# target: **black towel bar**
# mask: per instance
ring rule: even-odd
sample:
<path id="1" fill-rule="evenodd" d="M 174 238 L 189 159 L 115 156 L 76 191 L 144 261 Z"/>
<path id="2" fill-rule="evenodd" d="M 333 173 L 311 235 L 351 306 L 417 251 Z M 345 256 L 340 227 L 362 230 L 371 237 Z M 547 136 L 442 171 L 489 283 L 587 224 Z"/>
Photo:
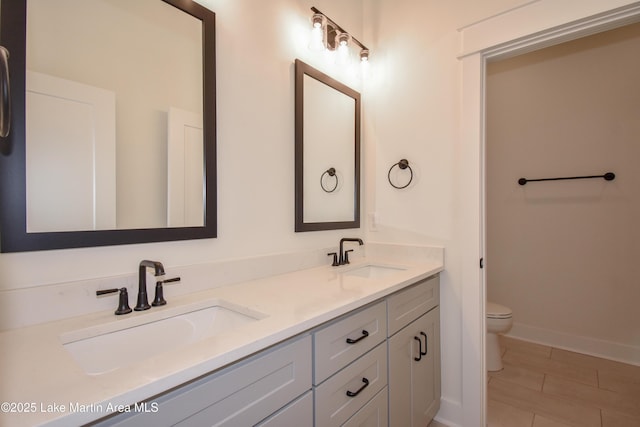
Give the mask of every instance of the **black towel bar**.
<path id="1" fill-rule="evenodd" d="M 524 185 L 528 182 L 543 181 L 570 180 L 581 179 L 600 178 L 604 178 L 607 181 L 611 181 L 615 179 L 615 174 L 612 172 L 608 172 L 603 175 L 580 176 L 574 177 L 567 177 L 549 178 L 533 179 L 521 178 L 517 181 L 520 185 Z"/>

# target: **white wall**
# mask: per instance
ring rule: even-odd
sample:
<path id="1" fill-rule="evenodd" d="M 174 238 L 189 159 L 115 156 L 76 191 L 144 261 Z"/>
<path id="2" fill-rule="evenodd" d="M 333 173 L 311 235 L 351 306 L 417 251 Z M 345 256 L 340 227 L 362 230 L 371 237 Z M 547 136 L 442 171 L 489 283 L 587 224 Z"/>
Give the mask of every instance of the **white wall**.
<path id="1" fill-rule="evenodd" d="M 294 59 L 299 58 L 360 90 L 358 83 L 330 69 L 307 48 L 311 14 L 310 8 L 313 4 L 361 39 L 363 30 L 362 1 L 321 0 L 235 1 L 209 0 L 205 3 L 216 13 L 218 140 L 218 239 L 23 253 L 0 254 L 0 290 L 23 288 L 109 276 L 135 273 L 140 260 L 147 258 L 161 260 L 167 268 L 234 258 L 334 246 L 342 236 L 362 237 L 363 230 L 294 233 Z"/>
<path id="2" fill-rule="evenodd" d="M 374 122 L 367 136 L 367 143 L 376 146 L 375 158 L 367 160 L 375 166 L 375 194 L 369 198 L 368 212 L 376 211 L 379 218 L 378 231 L 367 234 L 370 239 L 444 243 L 446 272 L 441 276 L 443 400 L 439 417 L 452 425 L 476 426 L 482 424 L 484 408 L 483 395 L 484 384 L 481 359 L 484 348 L 484 332 L 483 313 L 484 285 L 478 262 L 482 252 L 482 224 L 483 104 L 484 68 L 483 51 L 493 52 L 500 48 L 510 49 L 517 39 L 521 47 L 535 45 L 589 27 L 591 16 L 597 17 L 607 10 L 633 3 L 622 0 L 557 1 L 553 0 L 521 1 L 448 2 L 445 8 L 434 2 L 381 0 L 371 22 L 372 27 L 378 31 L 378 47 L 383 65 L 376 68 L 377 89 L 366 93 L 371 97 L 379 97 L 367 106 Z M 400 191 L 392 189 L 386 181 L 386 170 L 404 156 L 417 168 L 417 178 L 410 188 Z"/>
<path id="3" fill-rule="evenodd" d="M 640 73 L 640 23 L 631 25 L 494 63 L 487 66 L 487 170 L 487 298 L 510 306 L 514 312 L 514 335 L 548 344 L 640 364 L 640 337 L 637 333 L 640 316 L 637 306 L 640 290 L 637 285 L 640 232 L 635 224 L 640 206 L 635 159 L 640 158 L 640 84 L 636 78 Z M 608 171 L 616 172 L 616 181 L 590 180 L 531 183 L 521 187 L 516 181 L 520 177 L 537 178 L 602 174 Z"/>
<path id="4" fill-rule="evenodd" d="M 478 333 L 482 325 L 477 323 L 466 333 L 461 322 L 463 302 L 463 287 L 460 246 L 455 245 L 457 240 L 464 240 L 464 233 L 456 224 L 458 213 L 456 198 L 462 153 L 458 153 L 459 119 L 461 107 L 461 64 L 457 57 L 460 42 L 458 28 L 522 4 L 525 1 L 448 1 L 446 6 L 438 2 L 410 0 L 385 0 L 374 2 L 377 7 L 371 16 L 371 26 L 377 31 L 376 49 L 372 54 L 372 78 L 366 85 L 365 115 L 372 122 L 367 130 L 366 143 L 369 179 L 375 182 L 375 195 L 370 198 L 366 214 L 375 212 L 377 216 L 376 231 L 370 231 L 366 237 L 371 240 L 409 242 L 445 245 L 445 270 L 441 277 L 442 383 L 443 402 L 439 417 L 452 424 L 462 424 L 463 388 L 463 339 L 467 333 Z M 404 190 L 393 189 L 387 180 L 387 170 L 402 158 L 408 159 L 414 172 L 414 181 Z M 468 356 L 479 360 L 481 349 Z M 366 224 L 371 225 L 369 215 Z"/>

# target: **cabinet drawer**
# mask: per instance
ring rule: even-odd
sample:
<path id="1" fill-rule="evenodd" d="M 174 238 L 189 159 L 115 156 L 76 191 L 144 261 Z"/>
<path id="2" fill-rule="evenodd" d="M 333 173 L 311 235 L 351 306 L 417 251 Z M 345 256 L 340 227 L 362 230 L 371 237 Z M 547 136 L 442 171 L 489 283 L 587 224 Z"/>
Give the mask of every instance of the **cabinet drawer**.
<path id="1" fill-rule="evenodd" d="M 351 417 L 382 389 L 387 385 L 387 347 L 386 342 L 381 344 L 315 388 L 315 427 L 334 426 L 340 426 Z M 348 396 L 347 392 L 353 394 Z"/>
<path id="2" fill-rule="evenodd" d="M 254 425 L 280 409 L 311 388 L 311 337 L 307 335 L 301 338 L 293 339 L 288 343 L 260 353 L 244 361 L 199 379 L 153 399 L 158 405 L 157 412 L 124 414 L 107 420 L 99 426 L 113 426 L 150 427 L 170 425 L 189 426 L 226 426 L 230 427 Z"/>
<path id="3" fill-rule="evenodd" d="M 182 427 L 199 427 L 205 425 L 226 426 L 253 425 L 284 406 L 310 388 L 310 359 L 311 355 L 309 337 L 258 358 L 251 363 L 232 370 L 225 375 L 204 384 L 188 396 L 180 395 L 180 402 L 176 402 L 177 408 L 194 399 L 202 400 L 204 408 L 178 425 Z M 159 411 L 164 413 L 168 408 Z"/>
<path id="4" fill-rule="evenodd" d="M 402 328 L 439 304 L 439 276 L 436 275 L 391 296 L 387 298 L 388 318 L 388 335 L 391 336 Z"/>
<path id="5" fill-rule="evenodd" d="M 301 397 L 266 420 L 256 425 L 256 427 L 313 427 L 313 395 L 312 391 L 309 391 Z"/>
<path id="6" fill-rule="evenodd" d="M 387 335 L 386 326 L 386 307 L 383 301 L 372 306 L 343 318 L 336 322 L 314 333 L 314 384 L 319 384 L 334 373 L 374 347 L 385 339 Z"/>
<path id="7" fill-rule="evenodd" d="M 388 387 L 385 387 L 372 399 L 351 418 L 341 427 L 388 427 Z"/>

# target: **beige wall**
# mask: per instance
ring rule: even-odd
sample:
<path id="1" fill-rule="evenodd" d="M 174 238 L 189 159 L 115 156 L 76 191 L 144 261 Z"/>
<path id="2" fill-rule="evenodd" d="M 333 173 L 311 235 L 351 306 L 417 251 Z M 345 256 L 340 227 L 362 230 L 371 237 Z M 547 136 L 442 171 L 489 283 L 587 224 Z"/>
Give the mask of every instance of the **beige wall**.
<path id="1" fill-rule="evenodd" d="M 637 308 L 640 299 L 639 228 L 640 199 L 637 161 L 640 157 L 640 46 L 640 23 L 488 65 L 487 77 L 486 195 L 487 199 L 487 285 L 488 299 L 510 306 L 514 314 L 514 335 L 588 352 L 640 363 L 640 312 Z M 609 171 L 616 172 L 616 179 L 610 183 L 601 179 L 517 184 L 519 177 L 538 178 L 600 174 Z"/>

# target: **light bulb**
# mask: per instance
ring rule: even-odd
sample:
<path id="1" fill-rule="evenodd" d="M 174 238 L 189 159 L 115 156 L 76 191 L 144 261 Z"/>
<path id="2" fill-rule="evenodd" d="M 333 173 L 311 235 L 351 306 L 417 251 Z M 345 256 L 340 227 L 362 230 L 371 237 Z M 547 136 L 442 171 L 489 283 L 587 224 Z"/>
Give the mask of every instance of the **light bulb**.
<path id="1" fill-rule="evenodd" d="M 320 14 L 315 14 L 312 19 L 313 25 L 311 32 L 311 36 L 309 44 L 309 49 L 313 51 L 321 51 L 325 49 L 324 42 L 324 37 L 322 25 L 323 21 L 323 16 Z"/>
<path id="2" fill-rule="evenodd" d="M 368 60 L 362 60 L 360 65 L 361 67 L 361 74 L 362 78 L 366 79 L 370 77 L 370 72 L 371 72 L 370 68 L 370 64 Z"/>
<path id="3" fill-rule="evenodd" d="M 338 56 L 337 60 L 340 65 L 347 65 L 349 61 L 349 45 L 348 47 L 349 35 L 346 33 L 341 33 L 338 37 L 338 46 L 337 50 Z"/>
<path id="4" fill-rule="evenodd" d="M 370 74 L 369 49 L 362 49 L 360 53 L 360 72 L 363 79 L 369 78 Z"/>

